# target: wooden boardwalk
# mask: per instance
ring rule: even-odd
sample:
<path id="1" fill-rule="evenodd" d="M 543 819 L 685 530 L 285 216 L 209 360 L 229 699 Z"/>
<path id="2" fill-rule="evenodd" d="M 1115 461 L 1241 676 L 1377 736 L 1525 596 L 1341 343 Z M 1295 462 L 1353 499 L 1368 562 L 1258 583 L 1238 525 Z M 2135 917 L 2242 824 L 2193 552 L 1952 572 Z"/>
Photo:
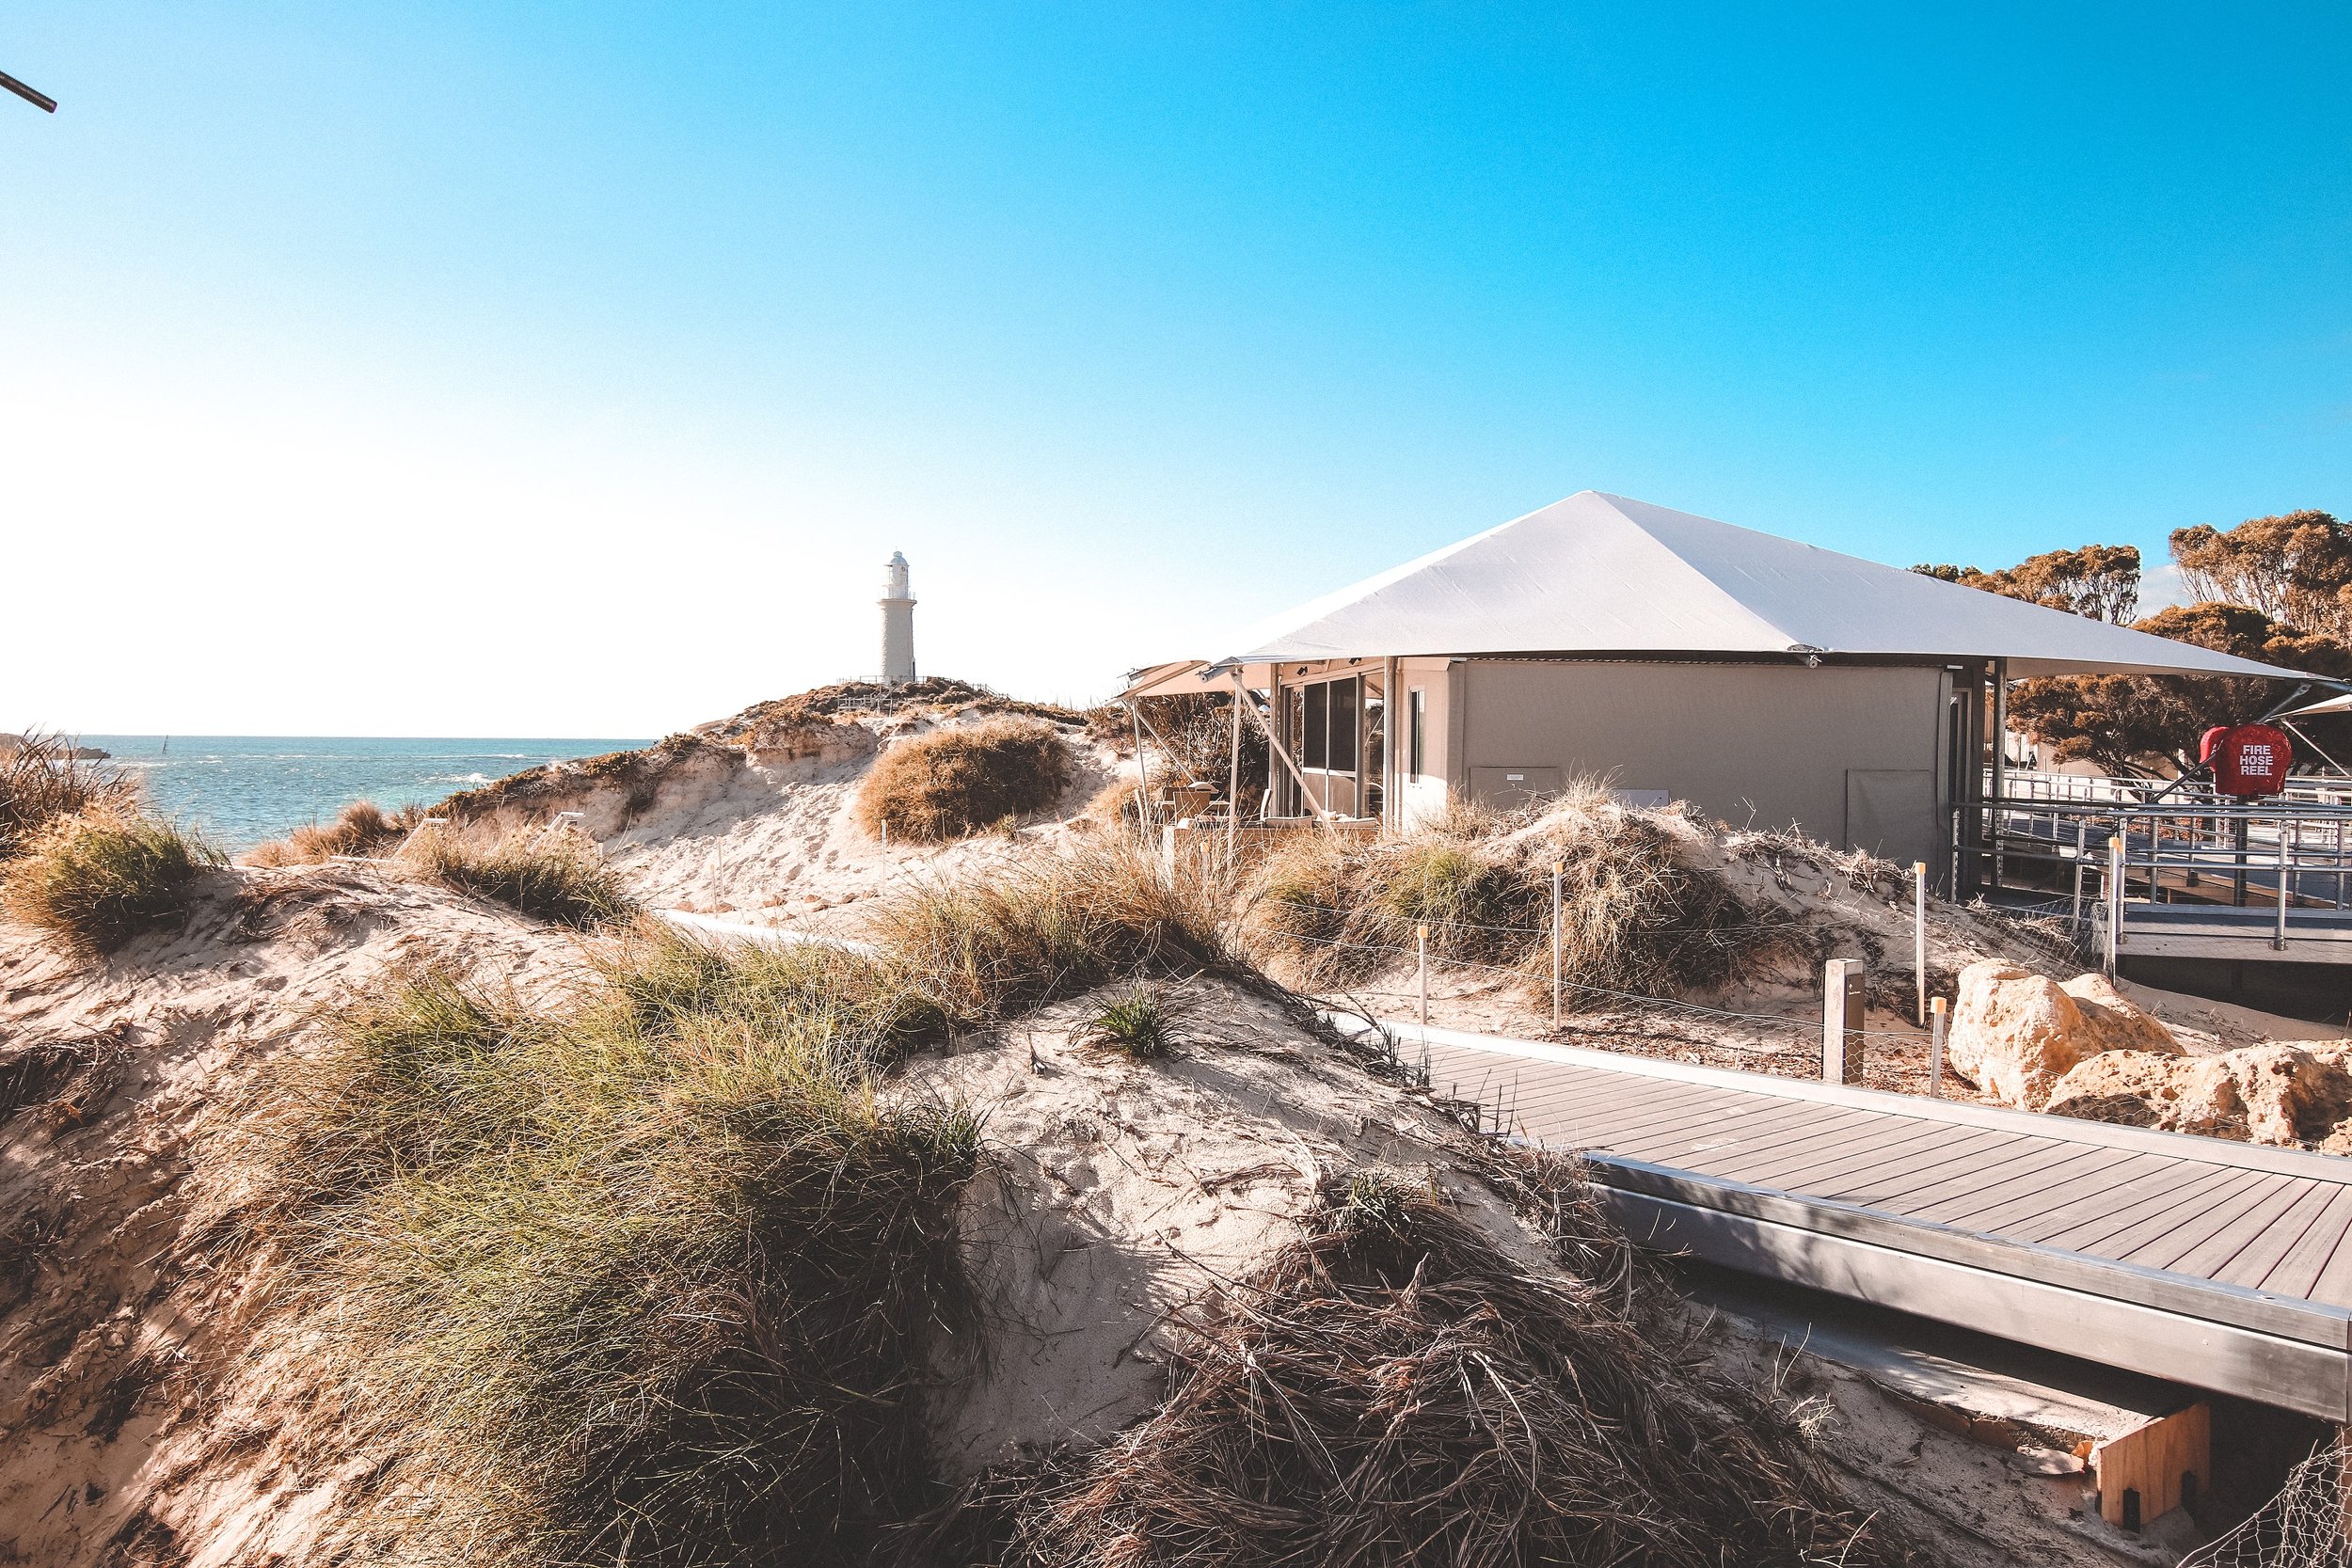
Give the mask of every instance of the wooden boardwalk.
<path id="1" fill-rule="evenodd" d="M 1425 1063 L 1433 1089 L 1502 1109 L 1505 1127 L 1535 1143 L 1582 1154 L 1607 1206 L 1640 1242 L 2084 1357 L 2342 1421 L 2352 1418 L 2352 1163 L 2349 1159 L 1390 1022 L 1406 1060 Z"/>

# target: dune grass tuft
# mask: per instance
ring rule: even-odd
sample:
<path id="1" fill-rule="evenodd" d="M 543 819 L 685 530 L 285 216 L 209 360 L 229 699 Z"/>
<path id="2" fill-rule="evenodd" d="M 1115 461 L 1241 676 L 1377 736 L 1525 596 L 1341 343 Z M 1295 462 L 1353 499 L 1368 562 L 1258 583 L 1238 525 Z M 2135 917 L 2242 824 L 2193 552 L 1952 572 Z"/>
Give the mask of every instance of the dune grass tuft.
<path id="1" fill-rule="evenodd" d="M 433 832 L 421 836 L 403 856 L 432 879 L 456 890 L 509 905 L 526 914 L 583 929 L 597 929 L 633 919 L 640 908 L 594 842 L 572 831 L 545 834 L 534 829 L 519 829 L 483 846 L 463 832 Z"/>
<path id="2" fill-rule="evenodd" d="M 1645 814 L 1617 806 L 1598 791 L 1588 789 L 1531 818 L 1461 807 L 1401 838 L 1371 843 L 1304 832 L 1292 836 L 1258 867 L 1246 922 L 1250 946 L 1270 961 L 1279 960 L 1310 988 L 1343 986 L 1412 962 L 1419 928 L 1425 926 L 1433 959 L 1516 971 L 1530 988 L 1548 988 L 1551 948 L 1550 874 L 1555 862 L 1563 871 L 1561 938 L 1563 975 L 1568 985 L 1668 997 L 1718 989 L 1780 952 L 1782 933 L 1744 906 L 1721 878 L 1683 861 L 1667 829 Z"/>
<path id="3" fill-rule="evenodd" d="M 603 954 L 598 978 L 568 1006 L 540 1011 L 442 972 L 393 974 L 336 1016 L 333 1046 L 282 1082 L 257 1124 L 270 1140 L 285 1332 L 320 1357 L 326 1385 L 368 1440 L 400 1456 L 392 1491 L 413 1500 L 385 1521 L 421 1553 L 506 1564 L 862 1562 L 875 1529 L 931 1500 L 924 1390 L 927 1343 L 971 1322 L 955 1215 L 978 1157 L 977 1122 L 952 1104 L 888 1105 L 876 1094 L 875 1065 L 904 1047 L 912 1022 L 882 1000 L 890 981 L 852 954 L 716 952 L 648 930 Z"/>
<path id="4" fill-rule="evenodd" d="M 55 821 L 90 811 L 103 811 L 125 816 L 135 814 L 143 800 L 137 778 L 101 759 L 77 756 L 75 745 L 60 736 L 39 733 L 0 738 L 0 864 L 13 859 Z"/>
<path id="5" fill-rule="evenodd" d="M 267 867 L 322 863 L 341 856 L 373 857 L 398 847 L 423 821 L 424 808 L 410 806 L 388 813 L 372 801 L 359 800 L 345 806 L 332 822 L 323 825 L 313 822 L 295 829 L 285 839 L 267 842 L 246 853 L 246 864 Z"/>
<path id="6" fill-rule="evenodd" d="M 43 929 L 77 955 L 95 957 L 114 952 L 137 936 L 185 919 L 199 873 L 223 863 L 223 857 L 203 840 L 163 820 L 98 806 L 53 821 L 28 841 L 0 872 L 0 905 L 13 920 Z"/>
<path id="7" fill-rule="evenodd" d="M 1007 717 L 936 730 L 892 745 L 878 757 L 860 790 L 855 808 L 860 825 L 878 837 L 886 826 L 892 837 L 912 842 L 942 842 L 964 837 L 1055 805 L 1071 784 L 1073 762 L 1067 743 L 1054 725 L 1033 719 Z"/>
<path id="8" fill-rule="evenodd" d="M 1178 993 L 1164 985 L 1137 980 L 1106 995 L 1073 1034 L 1074 1043 L 1118 1053 L 1138 1061 L 1152 1061 L 1169 1055 L 1191 1036 L 1195 1022 L 1193 1010 Z"/>
<path id="9" fill-rule="evenodd" d="M 1168 873 L 1153 856 L 1130 841 L 1098 841 L 956 880 L 923 883 L 882 899 L 868 920 L 867 933 L 889 958 L 919 982 L 961 1027 L 987 1022 L 1018 1008 L 1080 993 L 1114 980 L 1139 975 L 1176 975 L 1238 964 L 1226 940 L 1228 894 L 1215 874 L 1184 866 Z"/>

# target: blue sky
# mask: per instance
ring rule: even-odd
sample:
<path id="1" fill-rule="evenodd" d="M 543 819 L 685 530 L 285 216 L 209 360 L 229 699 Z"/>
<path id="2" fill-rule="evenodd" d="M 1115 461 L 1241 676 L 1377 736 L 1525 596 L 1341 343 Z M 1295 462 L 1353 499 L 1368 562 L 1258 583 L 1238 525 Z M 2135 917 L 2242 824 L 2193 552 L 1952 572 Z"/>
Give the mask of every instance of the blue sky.
<path id="1" fill-rule="evenodd" d="M 0 66 L 61 100 L 55 118 L 0 101 L 0 515 L 20 645 L 86 651 L 0 667 L 0 725 L 199 733 L 655 734 L 870 665 L 882 561 L 899 547 L 914 562 L 923 666 L 1042 696 L 1099 696 L 1130 663 L 1206 653 L 1265 613 L 1584 487 L 1610 489 L 1883 560 L 1995 563 L 2091 539 L 2160 548 L 2169 529 L 2307 505 L 2352 511 L 2352 22 L 2343 10 L 2040 8 L 1942 17 L 1854 9 L 1431 7 L 301 6 L 183 2 L 0 11 Z"/>

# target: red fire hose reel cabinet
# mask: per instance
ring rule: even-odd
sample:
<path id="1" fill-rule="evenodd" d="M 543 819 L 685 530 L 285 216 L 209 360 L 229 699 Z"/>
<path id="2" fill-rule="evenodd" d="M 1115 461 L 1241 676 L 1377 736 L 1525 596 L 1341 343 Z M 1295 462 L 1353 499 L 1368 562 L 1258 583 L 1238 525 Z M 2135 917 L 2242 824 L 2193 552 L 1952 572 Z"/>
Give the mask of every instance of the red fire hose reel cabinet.
<path id="1" fill-rule="evenodd" d="M 2217 792 L 2235 798 L 2251 798 L 2280 794 L 2285 786 L 2293 756 L 2288 736 L 2272 726 L 2257 723 L 2210 728 L 2201 742 L 2201 760 L 2212 767 Z"/>

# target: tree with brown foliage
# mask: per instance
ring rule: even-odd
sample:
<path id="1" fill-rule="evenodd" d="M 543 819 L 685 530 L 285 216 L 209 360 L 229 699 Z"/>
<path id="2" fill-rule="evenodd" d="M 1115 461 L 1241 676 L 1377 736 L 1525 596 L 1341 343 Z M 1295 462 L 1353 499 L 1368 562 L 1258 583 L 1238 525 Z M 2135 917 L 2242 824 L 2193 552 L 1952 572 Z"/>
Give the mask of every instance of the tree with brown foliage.
<path id="1" fill-rule="evenodd" d="M 2181 677 L 2133 674 L 2050 677 L 2022 682 L 2010 698 L 2010 714 L 2058 761 L 2090 760 L 2113 773 L 2137 775 L 2185 770 L 2193 765 L 2198 738 L 2211 725 L 2246 722 L 2261 717 L 2285 694 L 2278 683 L 2258 678 Z M 2352 650 L 2332 637 L 2298 630 L 2247 606 L 2209 602 L 2188 607 L 2169 607 L 2135 624 L 2132 628 L 2289 669 L 2337 678 L 2352 678 Z"/>
<path id="2" fill-rule="evenodd" d="M 2280 515 L 2252 518 L 2224 531 L 2206 524 L 2175 531 L 2169 536 L 2172 556 L 2190 590 L 2204 599 L 2252 608 L 2277 623 L 2342 639 L 2352 638 L 2352 528 L 2326 512 L 2307 509 Z"/>
<path id="3" fill-rule="evenodd" d="M 1914 566 L 1914 572 L 2117 625 L 2128 625 L 2137 615 L 2142 560 L 2137 546 L 2089 545 L 2076 549 L 2058 550 L 2034 556 L 2012 568 L 1989 572 L 1977 567 L 1942 564 Z"/>

